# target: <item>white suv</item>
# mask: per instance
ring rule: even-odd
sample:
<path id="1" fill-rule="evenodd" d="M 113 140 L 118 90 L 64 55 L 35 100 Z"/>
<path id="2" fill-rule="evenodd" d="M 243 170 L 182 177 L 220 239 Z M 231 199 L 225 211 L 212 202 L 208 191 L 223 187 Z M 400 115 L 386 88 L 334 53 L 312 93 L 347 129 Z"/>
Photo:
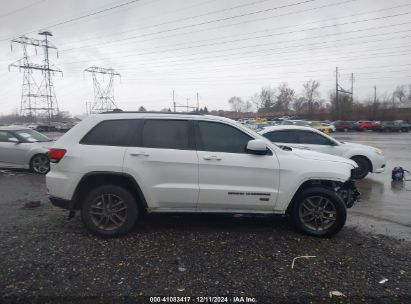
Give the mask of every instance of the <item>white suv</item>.
<path id="1" fill-rule="evenodd" d="M 83 222 L 90 231 L 101 236 L 118 236 L 130 231 L 143 212 L 190 212 L 288 214 L 299 229 L 309 234 L 317 236 L 327 236 L 337 233 L 344 225 L 346 218 L 346 208 L 352 206 L 359 194 L 351 178 L 351 171 L 357 167 L 354 161 L 340 157 L 309 151 L 280 148 L 255 132 L 231 120 L 220 117 L 190 114 L 142 113 L 116 111 L 91 116 L 80 123 L 58 140 L 50 150 L 51 170 L 47 176 L 47 186 L 52 204 L 70 210 L 70 217 L 74 216 L 76 210 L 80 210 Z"/>

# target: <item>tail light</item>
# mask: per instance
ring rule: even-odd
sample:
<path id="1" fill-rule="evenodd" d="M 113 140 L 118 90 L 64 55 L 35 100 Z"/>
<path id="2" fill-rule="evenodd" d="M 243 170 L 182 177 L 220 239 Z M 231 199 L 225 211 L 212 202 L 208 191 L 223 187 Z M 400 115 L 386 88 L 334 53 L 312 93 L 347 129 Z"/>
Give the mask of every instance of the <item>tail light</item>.
<path id="1" fill-rule="evenodd" d="M 50 148 L 48 152 L 48 156 L 50 160 L 50 162 L 54 163 L 58 163 L 64 156 L 66 152 L 66 150 L 64 149 L 60 149 Z"/>

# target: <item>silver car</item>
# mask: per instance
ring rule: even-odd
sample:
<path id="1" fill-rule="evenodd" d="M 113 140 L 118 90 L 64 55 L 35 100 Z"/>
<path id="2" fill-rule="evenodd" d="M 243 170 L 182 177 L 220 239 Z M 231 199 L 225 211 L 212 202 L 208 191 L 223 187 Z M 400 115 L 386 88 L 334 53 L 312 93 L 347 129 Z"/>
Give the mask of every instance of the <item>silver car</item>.
<path id="1" fill-rule="evenodd" d="M 23 126 L 12 126 L 8 127 L 0 127 L 0 168 L 14 168 L 29 169 L 34 172 L 40 174 L 47 174 L 50 168 L 49 159 L 47 155 L 48 148 L 51 144 L 52 140 L 40 133 Z"/>

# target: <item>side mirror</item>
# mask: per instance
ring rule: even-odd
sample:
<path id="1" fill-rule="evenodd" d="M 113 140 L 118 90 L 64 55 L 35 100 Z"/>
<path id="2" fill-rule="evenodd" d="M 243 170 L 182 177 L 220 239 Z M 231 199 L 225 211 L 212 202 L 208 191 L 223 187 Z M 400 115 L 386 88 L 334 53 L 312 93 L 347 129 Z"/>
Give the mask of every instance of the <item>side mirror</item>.
<path id="1" fill-rule="evenodd" d="M 251 154 L 261 155 L 265 155 L 269 152 L 268 151 L 267 145 L 265 141 L 260 139 L 256 139 L 254 140 L 250 140 L 247 144 L 246 148 L 246 152 L 250 153 Z"/>
<path id="2" fill-rule="evenodd" d="M 17 144 L 21 142 L 16 138 L 12 137 L 13 138 L 8 138 L 9 143 L 10 142 L 13 142 Z"/>

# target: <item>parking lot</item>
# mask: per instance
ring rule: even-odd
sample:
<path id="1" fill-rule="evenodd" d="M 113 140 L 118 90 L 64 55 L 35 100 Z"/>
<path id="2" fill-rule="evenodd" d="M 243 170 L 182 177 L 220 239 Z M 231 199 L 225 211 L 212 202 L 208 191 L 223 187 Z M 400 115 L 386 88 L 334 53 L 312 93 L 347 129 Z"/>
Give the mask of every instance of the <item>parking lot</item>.
<path id="1" fill-rule="evenodd" d="M 22 301 L 32 296 L 48 297 L 63 296 L 73 299 L 77 296 L 102 296 L 107 297 L 130 296 L 171 296 L 188 295 L 220 296 L 224 295 L 253 296 L 261 303 L 293 297 L 295 301 L 308 298 L 317 301 L 328 298 L 331 291 L 340 291 L 355 303 L 360 301 L 375 302 L 406 303 L 411 297 L 410 249 L 411 233 L 411 182 L 392 183 L 390 172 L 395 165 L 411 170 L 411 133 L 382 134 L 369 132 L 332 134 L 339 140 L 367 144 L 383 149 L 387 157 L 387 171 L 381 174 L 372 174 L 357 184 L 363 197 L 349 212 L 347 226 L 332 239 L 318 239 L 295 232 L 284 218 L 255 216 L 193 215 L 159 215 L 146 217 L 131 234 L 119 239 L 103 239 L 90 235 L 83 226 L 78 215 L 68 222 L 66 212 L 54 207 L 48 201 L 44 177 L 23 171 L 1 170 L 0 176 L 0 293 L 4 296 L 19 297 Z M 40 201 L 40 207 L 28 208 L 27 202 Z M 290 268 L 294 258 L 299 256 L 314 256 L 296 260 L 294 268 Z"/>

